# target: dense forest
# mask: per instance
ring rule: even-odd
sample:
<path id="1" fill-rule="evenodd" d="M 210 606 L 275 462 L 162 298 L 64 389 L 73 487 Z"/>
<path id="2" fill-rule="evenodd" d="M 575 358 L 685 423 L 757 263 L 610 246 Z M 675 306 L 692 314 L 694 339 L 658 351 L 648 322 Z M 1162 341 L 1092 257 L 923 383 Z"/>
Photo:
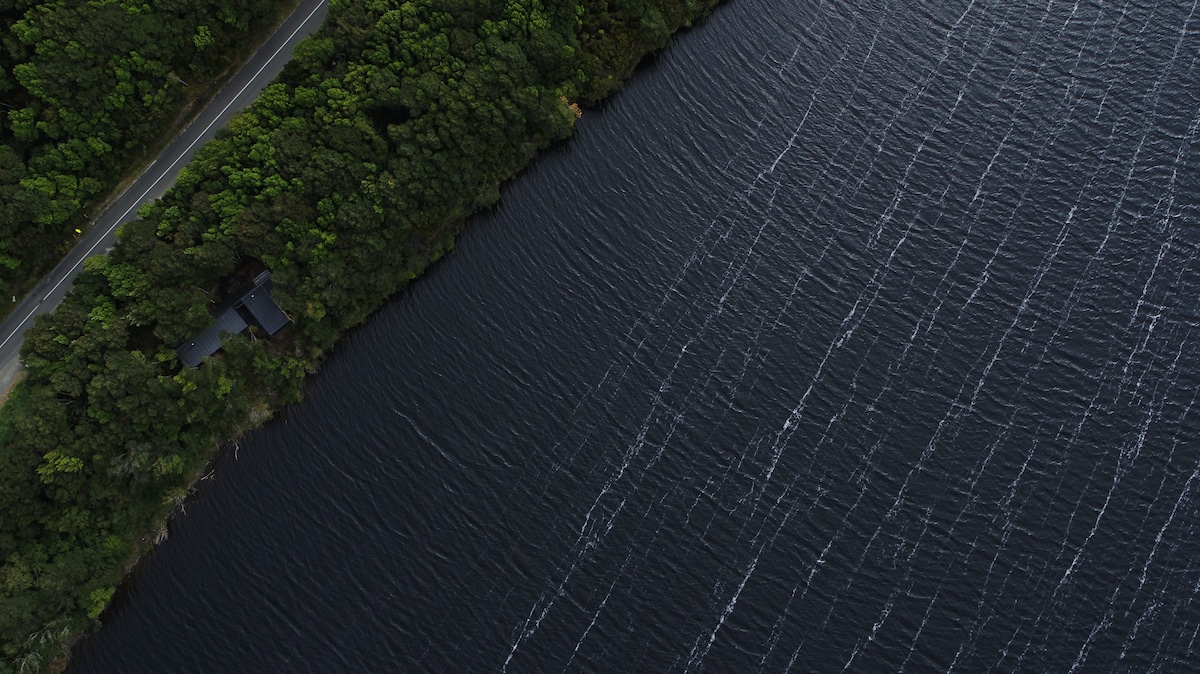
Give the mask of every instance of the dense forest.
<path id="1" fill-rule="evenodd" d="M 29 373 L 0 412 L 0 542 L 0 643 L 6 662 L 0 671 L 35 671 L 61 661 L 62 649 L 78 631 L 95 626 L 130 564 L 152 541 L 221 442 L 261 423 L 282 405 L 299 399 L 301 382 L 338 338 L 450 248 L 469 214 L 497 203 L 501 186 L 547 145 L 570 135 L 579 111 L 615 90 L 645 54 L 664 45 L 674 31 L 708 13 L 715 0 L 335 0 L 325 26 L 300 46 L 281 77 L 196 156 L 167 195 L 125 226 L 111 255 L 90 260 L 62 306 L 27 332 L 23 354 Z M 265 266 L 274 272 L 274 296 L 295 322 L 272 340 L 251 333 L 226 336 L 223 351 L 193 369 L 180 367 L 174 347 L 211 323 L 210 312 L 240 273 Z"/>
<path id="2" fill-rule="evenodd" d="M 0 291 L 0 295 L 22 295 L 56 262 L 70 243 L 75 228 L 83 226 L 87 209 L 112 190 L 116 179 L 148 152 L 188 101 L 203 94 L 209 83 L 230 65 L 230 56 L 242 50 L 292 2 L 288 0 L 90 0 L 0 0 Z"/>

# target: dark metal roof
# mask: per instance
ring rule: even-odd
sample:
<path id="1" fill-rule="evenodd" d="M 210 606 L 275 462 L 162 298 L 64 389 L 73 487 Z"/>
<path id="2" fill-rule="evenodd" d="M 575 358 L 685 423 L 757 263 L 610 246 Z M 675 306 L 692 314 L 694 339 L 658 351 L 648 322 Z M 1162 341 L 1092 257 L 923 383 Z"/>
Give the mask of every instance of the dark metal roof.
<path id="1" fill-rule="evenodd" d="M 233 334 L 239 333 L 247 328 L 247 323 L 234 309 L 230 308 L 217 317 L 216 324 L 211 326 L 192 339 L 189 343 L 180 346 L 177 350 L 181 362 L 189 367 L 197 367 L 204 357 L 211 355 L 221 348 L 221 334 L 225 332 Z"/>
<path id="2" fill-rule="evenodd" d="M 220 307 L 214 324 L 177 349 L 177 353 L 181 362 L 188 367 L 197 367 L 204 357 L 211 355 L 221 348 L 221 334 L 226 332 L 237 335 L 248 327 L 248 322 L 239 310 L 244 309 L 251 319 L 272 336 L 291 321 L 270 295 L 271 284 L 269 272 L 264 272 L 255 278 L 255 287 L 241 297 L 227 302 Z"/>
<path id="3" fill-rule="evenodd" d="M 274 335 L 291 321 L 274 300 L 267 289 L 258 289 L 243 297 L 242 304 L 249 312 L 254 320 L 270 335 Z"/>

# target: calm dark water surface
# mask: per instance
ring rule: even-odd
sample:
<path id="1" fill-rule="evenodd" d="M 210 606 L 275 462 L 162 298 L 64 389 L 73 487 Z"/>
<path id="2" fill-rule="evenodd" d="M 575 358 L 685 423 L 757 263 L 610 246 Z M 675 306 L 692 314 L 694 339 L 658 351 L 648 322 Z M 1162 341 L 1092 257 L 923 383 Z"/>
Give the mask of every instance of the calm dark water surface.
<path id="1" fill-rule="evenodd" d="M 586 113 L 573 140 L 542 157 L 462 239 L 458 251 L 351 336 L 310 384 L 308 398 L 227 455 L 74 662 L 71 672 L 669 672 L 1188 671 L 1198 660 L 1200 620 L 1200 298 L 1199 14 L 1195 2 L 933 2 L 735 0 L 676 42 L 602 110 Z"/>

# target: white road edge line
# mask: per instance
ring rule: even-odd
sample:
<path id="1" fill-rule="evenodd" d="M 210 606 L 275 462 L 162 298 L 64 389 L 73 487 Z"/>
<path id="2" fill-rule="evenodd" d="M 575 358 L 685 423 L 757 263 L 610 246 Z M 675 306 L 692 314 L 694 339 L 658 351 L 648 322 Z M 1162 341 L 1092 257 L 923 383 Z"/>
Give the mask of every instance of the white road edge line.
<path id="1" fill-rule="evenodd" d="M 174 167 L 196 144 L 255 81 L 260 74 L 273 62 L 276 57 L 304 27 L 324 5 L 319 3 L 291 34 L 285 39 L 283 43 L 238 92 L 188 146 L 135 201 L 97 241 L 87 251 L 42 298 L 32 311 L 14 328 L 13 332 L 0 343 L 0 350 L 15 336 L 22 331 L 25 324 L 36 312 L 41 303 L 47 300 L 93 252 L 115 228 L 121 224 L 131 211 L 138 207 L 142 201 Z"/>

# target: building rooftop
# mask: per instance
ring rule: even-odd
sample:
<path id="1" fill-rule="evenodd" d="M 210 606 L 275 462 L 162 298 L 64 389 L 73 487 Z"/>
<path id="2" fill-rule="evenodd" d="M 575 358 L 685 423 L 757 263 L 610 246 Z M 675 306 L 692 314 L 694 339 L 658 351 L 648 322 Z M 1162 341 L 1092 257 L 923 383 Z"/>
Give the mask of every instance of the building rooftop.
<path id="1" fill-rule="evenodd" d="M 218 308 L 215 323 L 176 349 L 178 356 L 183 364 L 189 367 L 197 367 L 204 358 L 213 354 L 221 348 L 221 333 L 237 334 L 247 329 L 252 322 L 258 325 L 269 335 L 273 336 L 289 323 L 289 319 L 270 294 L 271 283 L 269 270 L 255 278 L 255 285 L 244 294 L 225 303 Z"/>

